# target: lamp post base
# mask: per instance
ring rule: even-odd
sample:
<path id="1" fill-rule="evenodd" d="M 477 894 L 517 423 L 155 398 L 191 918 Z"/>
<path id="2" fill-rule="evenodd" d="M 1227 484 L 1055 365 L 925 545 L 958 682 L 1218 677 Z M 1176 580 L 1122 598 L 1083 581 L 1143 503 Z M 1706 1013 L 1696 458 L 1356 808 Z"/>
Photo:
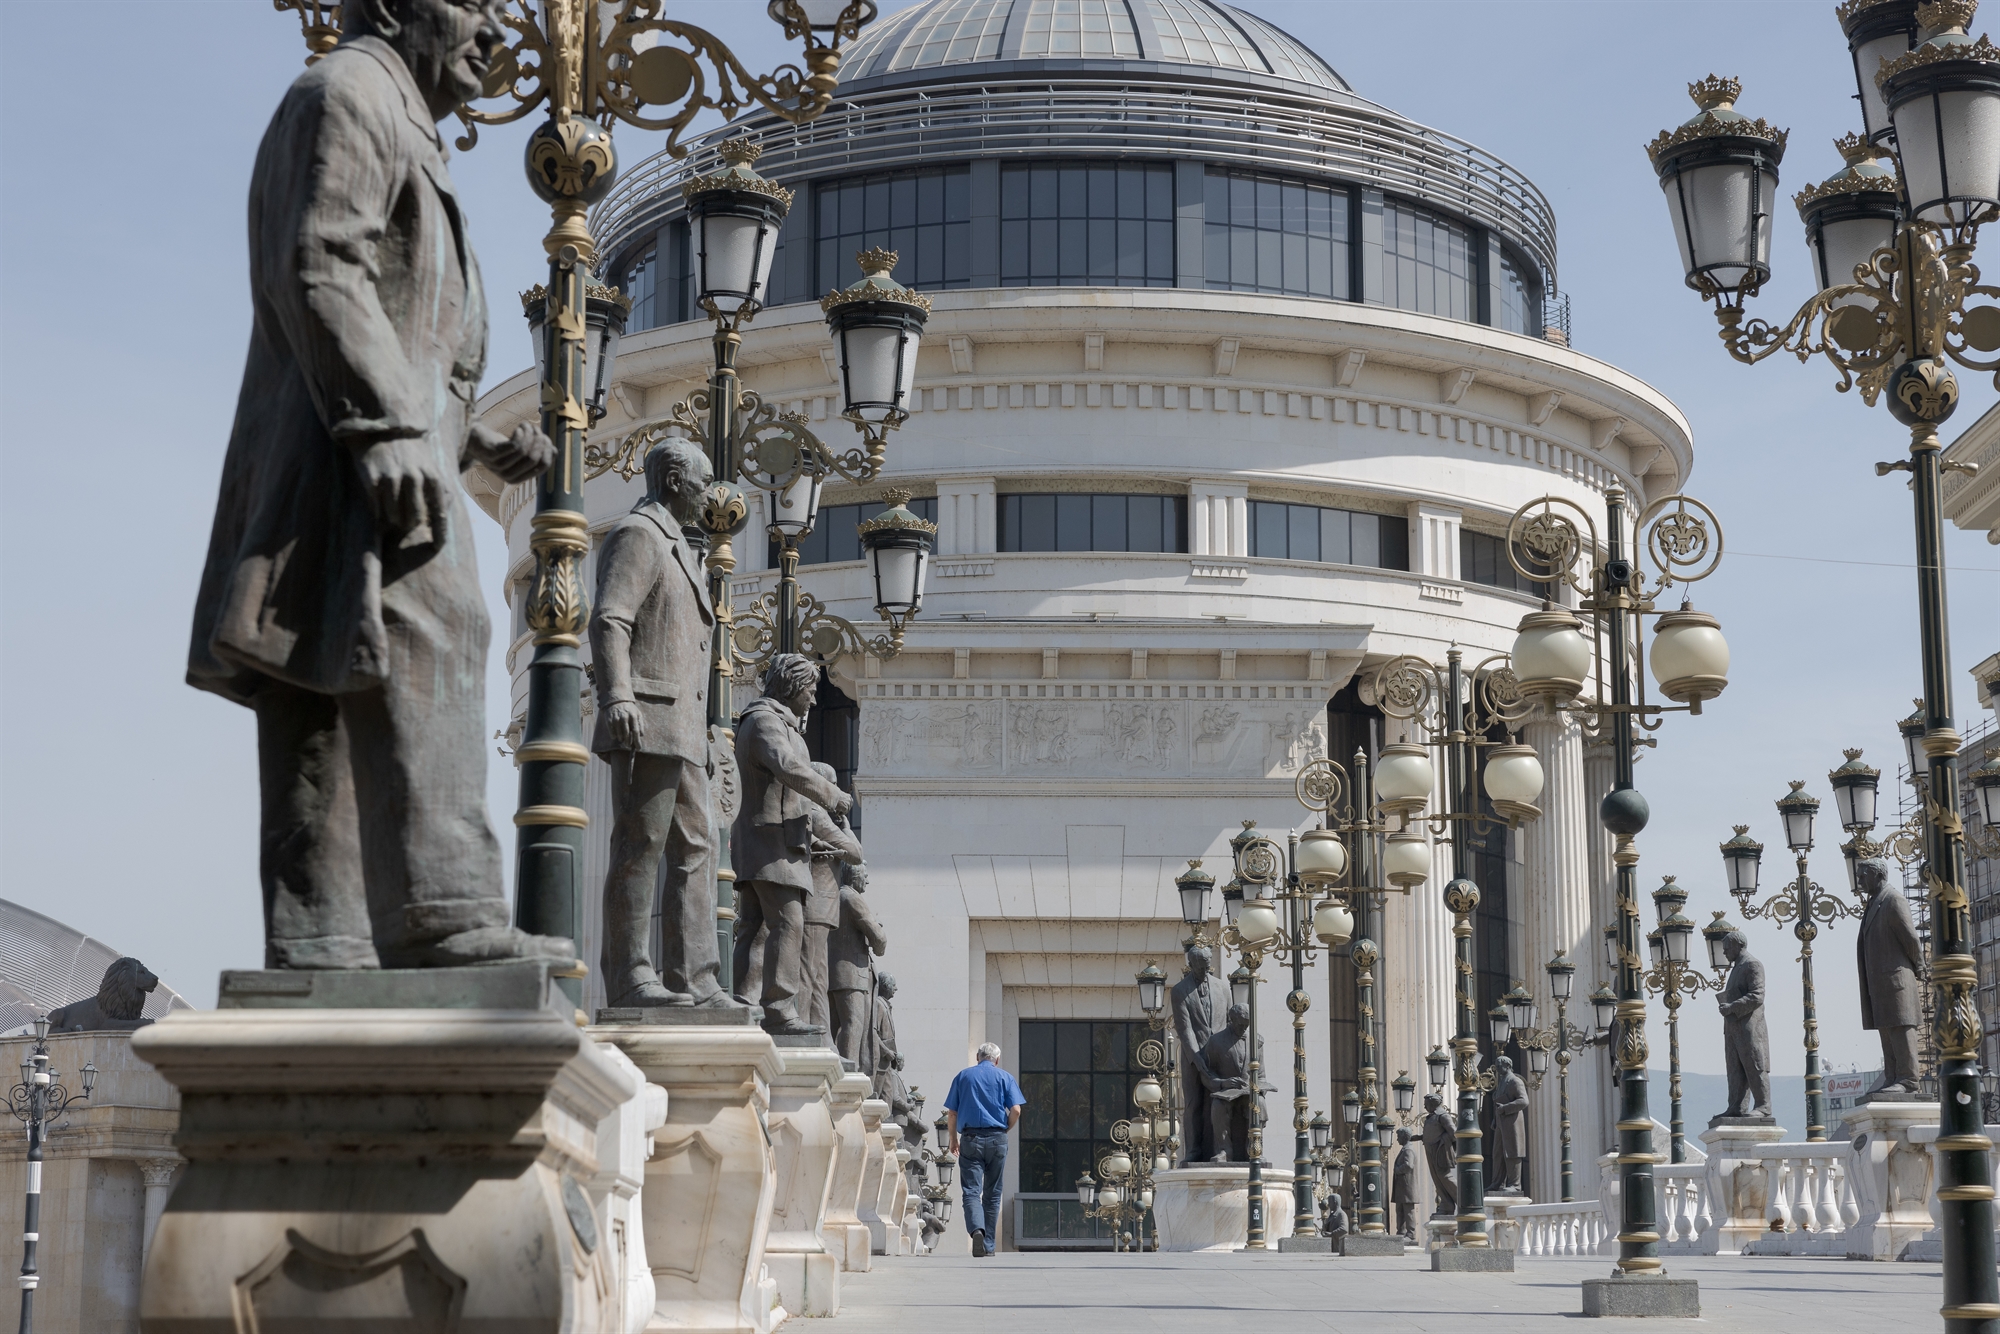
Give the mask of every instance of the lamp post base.
<path id="1" fill-rule="evenodd" d="M 1692 1279 L 1619 1276 L 1605 1279 L 1585 1280 L 1582 1284 L 1582 1316 L 1589 1317 L 1666 1318 L 1698 1318 L 1700 1314 L 1698 1283 Z"/>
<path id="2" fill-rule="evenodd" d="M 1401 1256 L 1405 1253 L 1406 1241 L 1401 1236 L 1393 1234 L 1362 1234 L 1349 1232 L 1341 1238 L 1340 1253 L 1344 1256 Z"/>
<path id="3" fill-rule="evenodd" d="M 1515 1268 L 1515 1252 L 1487 1247 L 1469 1248 L 1447 1246 L 1431 1251 L 1431 1272 L 1438 1273 L 1496 1272 L 1512 1273 Z"/>

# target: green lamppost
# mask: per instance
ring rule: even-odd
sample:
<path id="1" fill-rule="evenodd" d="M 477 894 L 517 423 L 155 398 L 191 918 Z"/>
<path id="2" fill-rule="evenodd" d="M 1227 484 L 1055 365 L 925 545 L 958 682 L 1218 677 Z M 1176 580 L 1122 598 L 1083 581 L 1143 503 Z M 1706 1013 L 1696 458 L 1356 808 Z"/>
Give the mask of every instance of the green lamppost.
<path id="1" fill-rule="evenodd" d="M 1614 838 L 1617 928 L 1608 945 L 1615 978 L 1620 1202 L 1618 1274 L 1583 1282 L 1585 1315 L 1697 1315 L 1700 1303 L 1695 1279 L 1666 1279 L 1660 1251 L 1647 1069 L 1645 964 L 1638 897 L 1636 836 L 1649 823 L 1649 805 L 1633 785 L 1636 732 L 1658 726 L 1663 714 L 1680 709 L 1695 712 L 1726 688 L 1729 654 L 1717 621 L 1685 601 L 1675 610 L 1656 605 L 1674 584 L 1691 584 L 1712 573 L 1722 554 L 1722 534 L 1712 512 L 1691 497 L 1669 494 L 1633 516 L 1622 487 L 1608 488 L 1602 539 L 1590 515 L 1570 501 L 1551 496 L 1521 507 L 1510 522 L 1507 551 L 1516 572 L 1537 583 L 1566 585 L 1575 594 L 1577 614 L 1550 601 L 1522 621 L 1511 657 L 1522 694 L 1576 715 L 1589 731 L 1611 738 L 1614 758 L 1613 787 L 1600 803 L 1600 823 Z M 1634 685 L 1633 658 L 1643 651 L 1641 629 L 1646 616 L 1659 618 L 1648 658 L 1659 691 L 1672 705 L 1648 701 L 1643 677 Z M 1650 580 L 1636 558 L 1643 550 L 1657 572 Z M 1595 681 L 1593 696 L 1584 699 L 1585 680 Z"/>

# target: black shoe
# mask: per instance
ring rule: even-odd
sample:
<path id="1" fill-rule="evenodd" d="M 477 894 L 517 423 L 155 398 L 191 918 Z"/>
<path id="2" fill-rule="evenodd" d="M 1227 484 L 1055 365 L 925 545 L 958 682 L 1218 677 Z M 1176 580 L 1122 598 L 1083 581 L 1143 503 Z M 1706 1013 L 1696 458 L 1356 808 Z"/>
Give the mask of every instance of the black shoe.
<path id="1" fill-rule="evenodd" d="M 972 1236 L 973 1254 L 975 1258 L 987 1258 L 991 1253 L 985 1234 L 981 1232 L 975 1232 Z"/>

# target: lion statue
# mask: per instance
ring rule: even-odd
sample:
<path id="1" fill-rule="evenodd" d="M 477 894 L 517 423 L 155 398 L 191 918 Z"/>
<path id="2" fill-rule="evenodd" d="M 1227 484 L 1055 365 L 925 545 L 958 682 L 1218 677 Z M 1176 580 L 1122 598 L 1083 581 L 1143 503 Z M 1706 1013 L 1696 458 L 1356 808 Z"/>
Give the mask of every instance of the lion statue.
<path id="1" fill-rule="evenodd" d="M 158 987 L 159 979 L 136 958 L 123 957 L 111 964 L 104 973 L 96 996 L 54 1009 L 49 1014 L 50 1031 L 55 1033 L 94 1031 L 131 1031 L 155 1021 L 142 1017 L 146 996 Z"/>

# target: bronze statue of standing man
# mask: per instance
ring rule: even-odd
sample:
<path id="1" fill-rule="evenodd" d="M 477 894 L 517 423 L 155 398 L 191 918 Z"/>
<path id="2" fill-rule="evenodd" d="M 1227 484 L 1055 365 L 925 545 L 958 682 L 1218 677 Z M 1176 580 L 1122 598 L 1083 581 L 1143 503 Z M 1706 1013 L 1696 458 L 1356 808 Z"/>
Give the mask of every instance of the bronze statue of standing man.
<path id="1" fill-rule="evenodd" d="M 342 41 L 293 83 L 262 138 L 249 189 L 249 243 L 253 328 L 192 626 L 187 680 L 251 708 L 257 717 L 261 799 L 260 866 L 269 968 L 410 968 L 573 957 L 571 942 L 512 928 L 486 805 L 484 678 L 490 628 L 459 483 L 461 470 L 480 463 L 511 484 L 535 478 L 554 457 L 548 438 L 530 424 L 503 438 L 470 418 L 484 366 L 488 320 L 481 279 L 435 125 L 478 92 L 504 37 L 491 0 L 347 0 Z"/>
<path id="2" fill-rule="evenodd" d="M 714 616 L 701 557 L 683 534 L 711 477 L 707 457 L 686 441 L 668 438 L 645 456 L 646 497 L 609 530 L 598 553 L 595 601 L 589 628 L 598 702 L 592 750 L 610 763 L 614 817 L 603 903 L 604 938 L 602 961 L 606 999 L 610 1007 L 734 1006 L 720 987 L 709 805 L 711 761 L 705 702 Z M 652 922 L 656 886 L 660 891 L 662 959 L 652 958 Z"/>
<path id="3" fill-rule="evenodd" d="M 1916 1026 L 1921 1020 L 1920 978 L 1924 959 L 1905 895 L 1891 887 L 1887 861 L 1875 858 L 1859 861 L 1855 880 L 1866 902 L 1857 933 L 1862 1027 L 1877 1031 L 1883 1055 L 1883 1078 L 1863 1098 L 1885 1093 L 1915 1093 L 1919 1078 Z"/>
<path id="4" fill-rule="evenodd" d="M 820 666 L 798 653 L 773 656 L 762 678 L 763 695 L 744 710 L 738 722 L 735 746 L 744 789 L 735 829 L 734 860 L 740 884 L 755 897 L 767 931 L 761 993 L 764 1028 L 775 1035 L 807 1035 L 825 1032 L 800 1013 L 806 898 L 813 890 L 811 802 L 836 818 L 846 815 L 852 797 L 815 771 L 802 730 L 819 684 Z"/>

